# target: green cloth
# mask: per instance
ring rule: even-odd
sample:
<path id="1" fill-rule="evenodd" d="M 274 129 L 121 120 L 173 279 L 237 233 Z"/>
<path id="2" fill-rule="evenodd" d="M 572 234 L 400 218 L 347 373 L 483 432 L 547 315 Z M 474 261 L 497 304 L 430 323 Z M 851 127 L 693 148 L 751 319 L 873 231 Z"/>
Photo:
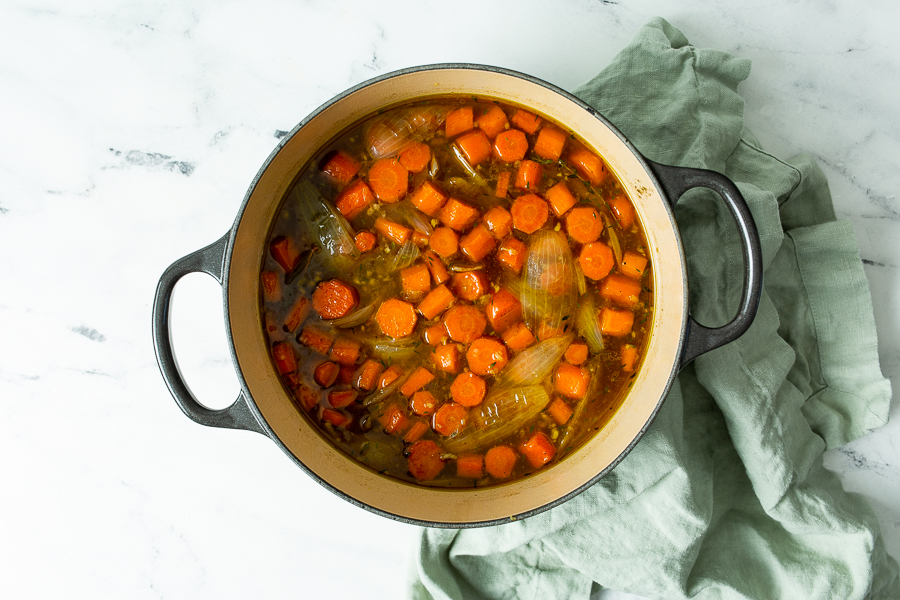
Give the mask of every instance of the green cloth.
<path id="1" fill-rule="evenodd" d="M 869 290 L 850 223 L 836 220 L 824 175 L 807 156 L 784 161 L 767 154 L 743 125 L 744 103 L 736 87 L 750 72 L 750 62 L 720 51 L 696 48 L 671 24 L 657 18 L 646 25 L 605 70 L 575 92 L 618 127 L 646 157 L 662 163 L 716 170 L 734 180 L 748 202 L 761 234 L 764 264 L 764 289 L 756 321 L 741 339 L 696 359 L 680 373 L 649 432 L 615 470 L 585 492 L 558 507 L 522 521 L 481 529 L 423 530 L 411 569 L 410 597 L 466 599 L 494 598 L 537 599 L 587 598 L 602 587 L 660 598 L 900 598 L 897 563 L 886 554 L 879 525 L 864 498 L 844 491 L 838 479 L 823 467 L 823 450 L 844 444 L 887 422 L 891 391 L 880 371 Z M 735 227 L 723 204 L 705 191 L 693 190 L 675 208 L 688 257 L 692 312 L 702 324 L 721 325 L 735 313 L 743 267 Z"/>

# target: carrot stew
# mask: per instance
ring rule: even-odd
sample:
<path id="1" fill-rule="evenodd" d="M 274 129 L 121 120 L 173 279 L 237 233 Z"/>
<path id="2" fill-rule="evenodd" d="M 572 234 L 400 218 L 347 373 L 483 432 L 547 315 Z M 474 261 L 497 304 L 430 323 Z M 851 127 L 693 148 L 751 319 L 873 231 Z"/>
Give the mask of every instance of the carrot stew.
<path id="1" fill-rule="evenodd" d="M 552 466 L 589 439 L 615 413 L 638 370 L 647 345 L 653 304 L 648 247 L 630 199 L 603 160 L 565 127 L 533 112 L 486 98 L 444 97 L 398 107 L 371 117 L 338 137 L 299 174 L 273 225 L 259 283 L 273 365 L 301 412 L 341 450 L 373 469 L 391 477 L 435 487 L 474 487 L 506 482 Z"/>

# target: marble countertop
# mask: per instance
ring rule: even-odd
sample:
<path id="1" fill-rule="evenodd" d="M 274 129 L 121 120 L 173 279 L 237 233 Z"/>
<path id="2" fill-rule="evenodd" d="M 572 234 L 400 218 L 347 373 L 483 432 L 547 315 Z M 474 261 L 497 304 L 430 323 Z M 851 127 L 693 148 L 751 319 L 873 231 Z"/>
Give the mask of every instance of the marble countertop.
<path id="1" fill-rule="evenodd" d="M 896 388 L 900 381 L 900 184 L 900 41 L 895 32 L 900 10 L 892 0 L 815 2 L 637 1 L 403 2 L 188 1 L 176 3 L 15 0 L 0 5 L 0 353 L 0 471 L 6 490 L 0 497 L 0 581 L 6 597 L 233 598 L 266 597 L 390 598 L 399 598 L 415 529 L 355 508 L 313 482 L 262 435 L 200 427 L 181 414 L 159 375 L 150 336 L 150 311 L 157 278 L 172 261 L 220 238 L 230 227 L 249 184 L 282 135 L 318 106 L 347 88 L 374 76 L 409 66 L 442 62 L 476 62 L 519 70 L 570 90 L 595 75 L 650 17 L 663 15 L 697 46 L 721 49 L 753 60 L 753 72 L 739 90 L 746 100 L 746 122 L 767 150 L 782 157 L 811 153 L 829 178 L 838 215 L 854 224 L 872 293 L 882 370 Z M 197 273 L 182 280 L 174 295 L 172 329 L 179 363 L 196 395 L 213 409 L 229 405 L 239 390 L 225 339 L 220 288 L 212 278 Z M 890 555 L 900 559 L 900 400 L 893 400 L 891 423 L 825 457 L 848 489 L 867 496 L 880 520 Z"/>

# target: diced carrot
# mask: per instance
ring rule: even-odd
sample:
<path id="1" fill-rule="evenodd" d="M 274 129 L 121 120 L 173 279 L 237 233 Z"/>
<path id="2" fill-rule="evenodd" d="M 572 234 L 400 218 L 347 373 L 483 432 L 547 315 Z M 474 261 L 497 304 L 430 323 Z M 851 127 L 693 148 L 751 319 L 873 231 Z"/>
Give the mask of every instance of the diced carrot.
<path id="1" fill-rule="evenodd" d="M 621 195 L 617 195 L 607 201 L 622 228 L 628 230 L 635 221 L 635 214 L 633 206 L 625 196 Z"/>
<path id="2" fill-rule="evenodd" d="M 399 389 L 401 394 L 408 397 L 411 396 L 432 381 L 435 377 L 429 370 L 424 367 L 419 367 L 402 383 Z"/>
<path id="3" fill-rule="evenodd" d="M 334 339 L 331 335 L 317 328 L 309 326 L 305 326 L 301 331 L 297 338 L 298 342 L 308 347 L 322 355 L 326 355 L 332 344 Z"/>
<path id="4" fill-rule="evenodd" d="M 608 246 L 601 242 L 591 242 L 583 245 L 578 257 L 578 261 L 584 275 L 593 280 L 601 280 L 609 274 L 615 265 L 615 261 L 612 249 Z"/>
<path id="5" fill-rule="evenodd" d="M 621 273 L 634 279 L 640 280 L 643 276 L 647 265 L 647 258 L 641 255 L 631 251 L 625 251 L 619 269 Z"/>
<path id="6" fill-rule="evenodd" d="M 630 308 L 637 304 L 641 290 L 640 282 L 620 274 L 613 273 L 604 279 L 600 288 L 600 295 L 616 304 Z"/>
<path id="7" fill-rule="evenodd" d="M 340 366 L 336 383 L 342 385 L 346 385 L 348 386 L 352 384 L 354 380 L 356 368 L 356 364 L 341 364 Z"/>
<path id="8" fill-rule="evenodd" d="M 480 454 L 459 455 L 456 460 L 457 472 L 457 476 L 463 478 L 478 479 L 484 476 L 484 457 Z"/>
<path id="9" fill-rule="evenodd" d="M 409 183 L 409 172 L 397 158 L 383 158 L 375 161 L 369 170 L 367 177 L 370 188 L 378 200 L 389 203 L 396 203 L 407 194 Z"/>
<path id="10" fill-rule="evenodd" d="M 399 157 L 400 162 L 409 172 L 418 173 L 426 168 L 431 159 L 431 152 L 430 148 L 427 144 L 420 142 L 413 142 L 402 151 Z"/>
<path id="11" fill-rule="evenodd" d="M 415 245 L 419 247 L 424 247 L 428 244 L 429 240 L 429 236 L 427 234 L 417 231 L 413 230 L 410 238 Z"/>
<path id="12" fill-rule="evenodd" d="M 583 146 L 577 143 L 567 154 L 567 158 L 575 167 L 579 175 L 588 181 L 593 185 L 598 185 L 607 175 L 607 170 L 601 158 Z"/>
<path id="13" fill-rule="evenodd" d="M 508 361 L 508 355 L 506 346 L 494 338 L 488 337 L 481 337 L 471 343 L 466 353 L 467 362 L 471 370 L 478 375 L 495 375 L 503 369 Z"/>
<path id="14" fill-rule="evenodd" d="M 450 338 L 459 343 L 468 344 L 482 336 L 487 326 L 487 320 L 480 310 L 469 304 L 457 304 L 445 312 L 443 319 L 444 326 Z"/>
<path id="15" fill-rule="evenodd" d="M 395 404 L 390 404 L 375 418 L 383 427 L 385 432 L 391 435 L 403 433 L 409 424 L 409 419 L 404 410 Z"/>
<path id="16" fill-rule="evenodd" d="M 466 425 L 468 414 L 468 408 L 454 402 L 444 402 L 435 412 L 432 419 L 432 428 L 439 434 L 445 436 L 450 436 L 456 433 Z"/>
<path id="17" fill-rule="evenodd" d="M 527 246 L 521 241 L 514 237 L 508 236 L 501 244 L 496 255 L 497 259 L 501 264 L 517 273 L 519 273 L 524 265 L 527 254 Z"/>
<path id="18" fill-rule="evenodd" d="M 545 197 L 550 203 L 551 208 L 556 216 L 560 217 L 577 203 L 576 199 L 569 189 L 565 181 L 561 181 L 548 189 L 545 193 Z"/>
<path id="19" fill-rule="evenodd" d="M 510 120 L 513 125 L 529 134 L 534 134 L 537 130 L 543 120 L 532 112 L 519 108 L 513 115 Z"/>
<path id="20" fill-rule="evenodd" d="M 410 202 L 420 211 L 432 217 L 434 217 L 443 206 L 447 200 L 447 195 L 435 184 L 431 181 L 427 180 L 418 187 L 409 198 Z"/>
<path id="21" fill-rule="evenodd" d="M 295 372 L 297 369 L 297 358 L 293 348 L 288 342 L 275 342 L 272 347 L 272 352 L 276 367 L 279 373 L 283 375 Z"/>
<path id="22" fill-rule="evenodd" d="M 512 325 L 522 319 L 522 309 L 521 304 L 517 298 L 506 288 L 502 288 L 492 295 L 490 302 L 485 306 L 485 313 L 494 331 L 501 335 Z"/>
<path id="23" fill-rule="evenodd" d="M 484 224 L 478 224 L 460 239 L 459 246 L 463 254 L 472 262 L 478 262 L 484 259 L 496 247 L 497 242 L 491 233 Z"/>
<path id="24" fill-rule="evenodd" d="M 375 230 L 382 235 L 390 239 L 400 246 L 408 240 L 412 232 L 410 229 L 398 223 L 389 220 L 379 216 L 375 221 L 374 226 Z"/>
<path id="25" fill-rule="evenodd" d="M 440 221 L 445 225 L 459 232 L 464 230 L 476 220 L 479 214 L 478 209 L 467 204 L 455 198 L 450 198 L 440 211 L 439 216 Z"/>
<path id="26" fill-rule="evenodd" d="M 558 161 L 562 154 L 563 148 L 568 137 L 566 133 L 559 129 L 551 126 L 544 126 L 538 135 L 534 145 L 534 153 L 541 158 L 554 161 Z"/>
<path id="27" fill-rule="evenodd" d="M 282 292 L 279 276 L 273 271 L 263 271 L 261 274 L 261 281 L 265 300 L 269 302 L 276 302 L 281 300 Z"/>
<path id="28" fill-rule="evenodd" d="M 286 272 L 290 272 L 299 254 L 299 252 L 291 239 L 284 236 L 276 236 L 270 244 L 270 252 L 273 258 L 282 268 Z"/>
<path id="29" fill-rule="evenodd" d="M 506 198 L 508 193 L 509 186 L 512 175 L 510 171 L 503 171 L 498 174 L 495 192 L 495 196 L 501 198 Z"/>
<path id="30" fill-rule="evenodd" d="M 520 450 L 526 458 L 533 468 L 539 468 L 551 461 L 554 456 L 556 451 L 555 447 L 548 437 L 542 432 L 537 432 L 532 435 L 521 445 Z"/>
<path id="31" fill-rule="evenodd" d="M 570 211 L 566 218 L 566 229 L 569 236 L 577 242 L 584 244 L 595 242 L 603 231 L 604 223 L 600 213 L 596 208 L 589 206 L 578 206 Z"/>
<path id="32" fill-rule="evenodd" d="M 490 158 L 492 153 L 492 147 L 490 139 L 480 130 L 473 130 L 459 136 L 454 142 L 468 162 L 470 166 L 474 167 Z"/>
<path id="33" fill-rule="evenodd" d="M 573 365 L 581 365 L 588 359 L 588 345 L 582 342 L 573 342 L 567 349 L 564 356 L 567 362 Z"/>
<path id="34" fill-rule="evenodd" d="M 431 274 L 432 279 L 436 285 L 440 285 L 446 282 L 450 277 L 448 270 L 444 264 L 434 251 L 429 250 L 424 252 L 423 253 L 423 257 L 428 268 Z"/>
<path id="35" fill-rule="evenodd" d="M 481 270 L 454 274 L 451 280 L 450 287 L 453 292 L 461 299 L 466 301 L 473 302 L 487 293 L 489 282 Z"/>
<path id="36" fill-rule="evenodd" d="M 374 233 L 366 230 L 360 230 L 355 236 L 355 244 L 358 250 L 362 253 L 367 253 L 373 250 L 377 244 L 377 238 Z"/>
<path id="37" fill-rule="evenodd" d="M 290 311 L 283 325 L 285 331 L 292 333 L 305 321 L 309 314 L 311 307 L 309 299 L 305 296 L 299 296 Z"/>
<path id="38" fill-rule="evenodd" d="M 371 359 L 366 359 L 357 371 L 354 384 L 358 389 L 368 392 L 374 390 L 377 384 L 379 376 L 382 372 L 382 366 L 378 361 Z"/>
<path id="39" fill-rule="evenodd" d="M 558 425 L 565 425 L 571 417 L 573 410 L 566 401 L 559 397 L 555 397 L 548 407 L 547 412 Z"/>
<path id="40" fill-rule="evenodd" d="M 437 369 L 449 373 L 455 373 L 459 372 L 460 358 L 459 348 L 454 344 L 444 344 L 436 347 L 431 354 L 432 361 Z"/>
<path id="41" fill-rule="evenodd" d="M 442 284 L 432 289 L 420 303 L 416 307 L 420 314 L 424 316 L 426 320 L 433 320 L 453 305 L 456 299 L 452 292 L 449 290 L 447 286 Z"/>
<path id="42" fill-rule="evenodd" d="M 536 162 L 528 160 L 522 160 L 517 171 L 514 186 L 519 189 L 537 191 L 540 185 L 543 173 L 542 166 Z"/>
<path id="43" fill-rule="evenodd" d="M 435 346 L 445 343 L 449 337 L 442 322 L 441 322 L 424 329 L 423 334 L 423 338 L 428 345 Z"/>
<path id="44" fill-rule="evenodd" d="M 496 239 L 501 239 L 505 237 L 511 232 L 512 226 L 512 217 L 509 211 L 501 206 L 494 206 L 485 213 L 482 220 L 488 229 Z"/>
<path id="45" fill-rule="evenodd" d="M 510 129 L 498 133 L 494 140 L 493 149 L 493 155 L 500 160 L 507 163 L 511 163 L 523 159 L 527 152 L 529 147 L 527 139 L 524 133 L 516 129 Z"/>
<path id="46" fill-rule="evenodd" d="M 321 318 L 327 320 L 340 318 L 346 316 L 358 305 L 359 295 L 355 287 L 339 279 L 331 279 L 320 282 L 316 287 L 312 295 L 312 307 Z"/>
<path id="47" fill-rule="evenodd" d="M 402 370 L 395 365 L 392 365 L 383 372 L 379 380 L 378 389 L 383 389 L 389 386 L 399 379 L 403 374 Z"/>
<path id="48" fill-rule="evenodd" d="M 445 134 L 447 138 L 452 138 L 460 134 L 473 129 L 474 125 L 473 106 L 468 105 L 457 108 L 449 113 L 445 121 Z"/>
<path id="49" fill-rule="evenodd" d="M 375 197 L 371 189 L 362 179 L 358 179 L 346 187 L 335 199 L 335 205 L 339 212 L 346 218 L 351 221 L 368 208 L 374 202 Z"/>
<path id="50" fill-rule="evenodd" d="M 513 449 L 504 445 L 492 447 L 485 455 L 485 469 L 488 474 L 497 479 L 505 479 L 510 477 L 517 461 L 518 457 Z"/>
<path id="51" fill-rule="evenodd" d="M 507 329 L 502 335 L 503 340 L 509 349 L 515 351 L 521 350 L 529 346 L 535 339 L 533 334 L 524 323 L 520 321 Z"/>
<path id="52" fill-rule="evenodd" d="M 429 430 L 430 426 L 427 421 L 419 420 L 413 420 L 411 426 L 403 437 L 404 442 L 410 444 L 418 440 Z"/>
<path id="53" fill-rule="evenodd" d="M 638 352 L 636 347 L 629 344 L 624 344 L 621 350 L 622 369 L 626 372 L 633 372 L 636 364 Z"/>
<path id="54" fill-rule="evenodd" d="M 588 370 L 582 367 L 566 363 L 562 363 L 557 367 L 554 377 L 554 385 L 557 392 L 566 397 L 574 399 L 580 399 L 584 397 L 590 380 L 590 374 Z"/>
<path id="55" fill-rule="evenodd" d="M 487 385 L 484 379 L 475 373 L 470 372 L 466 372 L 457 376 L 451 385 L 450 390 L 451 396 L 456 403 L 466 407 L 472 407 L 481 403 L 486 395 Z"/>
<path id="56" fill-rule="evenodd" d="M 327 408 L 322 411 L 322 419 L 330 423 L 334 426 L 344 428 L 352 422 L 352 418 L 342 411 L 329 408 Z"/>
<path id="57" fill-rule="evenodd" d="M 405 294 L 410 297 L 419 297 L 431 290 L 431 280 L 430 273 L 427 267 L 424 263 L 418 263 L 400 271 L 400 275 L 402 288 Z"/>
<path id="58" fill-rule="evenodd" d="M 503 109 L 496 105 L 493 105 L 480 112 L 475 121 L 480 130 L 483 131 L 488 138 L 493 139 L 508 126 L 508 119 Z"/>
<path id="59" fill-rule="evenodd" d="M 334 384 L 334 383 L 337 378 L 340 366 L 336 363 L 331 361 L 325 361 L 320 363 L 315 367 L 314 374 L 314 380 L 321 388 L 327 388 Z"/>
<path id="60" fill-rule="evenodd" d="M 429 245 L 432 250 L 439 255 L 445 258 L 449 258 L 456 254 L 458 247 L 459 236 L 454 230 L 448 227 L 437 227 L 429 238 Z"/>
<path id="61" fill-rule="evenodd" d="M 360 344 L 354 340 L 345 337 L 339 336 L 334 341 L 328 355 L 336 362 L 341 365 L 347 365 L 352 366 L 356 364 L 360 354 Z"/>
<path id="62" fill-rule="evenodd" d="M 437 406 L 437 400 L 431 392 L 423 390 L 421 390 L 414 393 L 410 399 L 409 404 L 410 411 L 419 416 L 427 416 L 433 413 Z"/>
<path id="63" fill-rule="evenodd" d="M 412 444 L 408 450 L 408 469 L 411 475 L 416 479 L 420 481 L 432 480 L 438 476 L 443 469 L 445 464 L 441 457 L 442 452 L 439 446 L 433 440 L 424 440 L 420 439 Z"/>
<path id="64" fill-rule="evenodd" d="M 633 327 L 634 317 L 634 313 L 629 310 L 619 310 L 608 307 L 604 307 L 600 311 L 599 317 L 601 333 L 616 337 L 621 337 L 630 333 Z"/>
<path id="65" fill-rule="evenodd" d="M 549 216 L 549 209 L 547 203 L 539 196 L 535 194 L 526 194 L 517 198 L 512 204 L 511 211 L 513 222 L 513 226 L 518 230 L 529 235 L 544 226 Z"/>
<path id="66" fill-rule="evenodd" d="M 405 337 L 412 334 L 417 323 L 418 318 L 415 312 L 413 305 L 397 298 L 391 298 L 382 303 L 376 312 L 375 319 L 384 334 L 396 339 Z"/>
<path id="67" fill-rule="evenodd" d="M 297 387 L 292 390 L 301 407 L 308 412 L 317 406 L 319 401 L 319 393 L 313 390 L 308 386 L 302 383 L 300 383 Z"/>
<path id="68" fill-rule="evenodd" d="M 357 392 L 354 390 L 332 390 L 327 393 L 327 400 L 330 405 L 335 408 L 344 408 L 354 403 L 357 397 Z"/>
<path id="69" fill-rule="evenodd" d="M 338 150 L 327 155 L 321 167 L 322 171 L 334 180 L 342 184 L 346 184 L 350 182 L 360 169 L 361 163 L 345 150 Z"/>

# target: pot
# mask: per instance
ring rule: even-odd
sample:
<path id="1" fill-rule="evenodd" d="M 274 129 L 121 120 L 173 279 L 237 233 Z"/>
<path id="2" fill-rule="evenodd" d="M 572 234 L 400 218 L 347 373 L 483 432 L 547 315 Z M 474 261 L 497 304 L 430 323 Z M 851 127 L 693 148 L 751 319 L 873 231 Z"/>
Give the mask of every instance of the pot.
<path id="1" fill-rule="evenodd" d="M 749 327 L 758 306 L 762 277 L 760 242 L 751 214 L 733 182 L 714 172 L 664 166 L 645 159 L 620 132 L 588 105 L 568 93 L 536 78 L 499 68 L 464 64 L 447 64 L 405 69 L 370 80 L 344 92 L 311 114 L 277 145 L 252 182 L 232 227 L 220 240 L 174 262 L 160 277 L 153 310 L 153 339 L 160 370 L 175 400 L 188 417 L 203 425 L 254 431 L 269 437 L 306 473 L 345 500 L 383 516 L 424 526 L 461 527 L 492 525 L 533 515 L 563 502 L 589 487 L 615 467 L 646 432 L 680 369 L 697 356 L 736 339 Z M 609 422 L 581 448 L 556 465 L 507 484 L 461 490 L 417 486 L 378 474 L 338 450 L 297 410 L 270 360 L 259 291 L 259 274 L 267 249 L 267 236 L 282 201 L 298 173 L 321 148 L 348 127 L 376 111 L 423 97 L 461 94 L 490 97 L 542 113 L 573 130 L 607 162 L 632 199 L 650 249 L 655 300 L 650 341 L 630 392 Z M 705 328 L 689 316 L 685 257 L 671 207 L 686 190 L 702 186 L 718 192 L 737 224 L 744 261 L 743 288 L 739 311 L 731 322 L 720 328 Z M 169 307 L 174 286 L 181 277 L 192 272 L 207 272 L 221 283 L 230 351 L 242 389 L 233 405 L 220 410 L 207 409 L 191 394 L 177 368 L 169 332 Z"/>

